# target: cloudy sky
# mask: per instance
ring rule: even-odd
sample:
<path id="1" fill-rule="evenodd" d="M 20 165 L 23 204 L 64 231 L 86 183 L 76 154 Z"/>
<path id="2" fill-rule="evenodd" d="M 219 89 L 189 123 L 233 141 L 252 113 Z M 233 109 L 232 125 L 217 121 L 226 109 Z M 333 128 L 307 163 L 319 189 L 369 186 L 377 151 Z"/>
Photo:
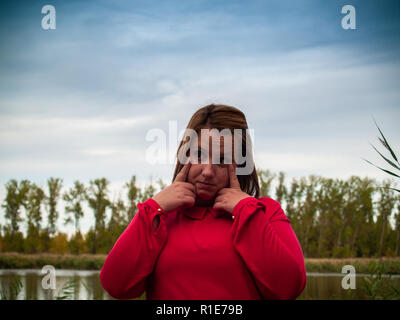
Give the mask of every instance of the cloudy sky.
<path id="1" fill-rule="evenodd" d="M 198 108 L 213 102 L 236 106 L 246 114 L 249 126 L 254 130 L 255 159 L 257 168 L 285 172 L 289 178 L 314 174 L 329 177 L 347 178 L 352 175 L 368 176 L 381 180 L 387 176 L 361 159 L 366 158 L 380 165 L 385 165 L 368 143 L 378 144 L 374 117 L 396 151 L 400 151 L 400 4 L 396 0 L 302 1 L 277 0 L 271 1 L 70 1 L 2 1 L 0 13 L 0 163 L 0 202 L 5 198 L 4 185 L 10 179 L 29 179 L 44 187 L 48 177 L 61 177 L 68 188 L 75 179 L 87 183 L 92 179 L 106 176 L 111 182 L 112 197 L 116 197 L 123 183 L 135 174 L 141 184 L 160 178 L 169 183 L 175 164 L 153 165 L 144 156 L 152 142 L 145 140 L 150 129 L 160 128 L 168 135 L 169 121 L 175 121 L 180 132 Z M 350 3 L 356 8 L 356 30 L 343 30 L 341 7 Z M 52 4 L 56 10 L 56 30 L 42 30 L 42 6 Z M 85 220 L 82 229 L 87 230 L 90 220 Z"/>

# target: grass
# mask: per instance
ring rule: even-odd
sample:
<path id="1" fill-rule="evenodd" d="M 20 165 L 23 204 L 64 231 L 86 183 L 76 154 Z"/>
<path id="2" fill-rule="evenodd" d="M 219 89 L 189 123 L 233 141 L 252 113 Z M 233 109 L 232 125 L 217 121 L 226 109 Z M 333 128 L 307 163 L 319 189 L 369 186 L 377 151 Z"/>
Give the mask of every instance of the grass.
<path id="1" fill-rule="evenodd" d="M 382 258 L 345 258 L 341 259 L 333 258 L 311 258 L 305 259 L 306 269 L 307 272 L 336 273 L 341 273 L 343 265 L 353 265 L 357 273 L 364 273 L 368 274 L 371 273 L 371 268 L 374 263 L 378 263 L 381 267 L 380 271 L 383 274 L 400 274 L 400 257 L 384 257 Z"/>
<path id="2" fill-rule="evenodd" d="M 84 254 L 80 255 L 62 254 L 52 254 L 48 253 L 36 254 L 6 253 L 0 253 L 0 269 L 40 269 L 46 265 L 51 265 L 58 269 L 90 270 L 100 270 L 105 261 L 106 255 L 100 254 Z"/>
<path id="3" fill-rule="evenodd" d="M 91 270 L 100 270 L 104 263 L 106 256 L 105 254 L 84 254 L 78 255 L 64 254 L 32 254 L 10 253 L 0 253 L 0 269 L 40 269 L 45 265 L 51 265 L 58 269 Z M 384 258 L 346 258 L 342 259 L 332 258 L 305 258 L 306 272 L 314 272 L 329 273 L 327 272 L 341 273 L 343 265 L 353 265 L 358 273 L 370 273 L 371 262 L 379 262 L 382 267 L 379 271 L 384 274 L 400 274 L 400 257 Z"/>
<path id="4" fill-rule="evenodd" d="M 16 300 L 23 287 L 22 283 L 21 278 L 20 276 L 14 275 L 9 279 L 8 283 L 2 283 L 0 289 L 0 300 Z"/>
<path id="5" fill-rule="evenodd" d="M 400 300 L 400 279 L 392 279 L 389 275 L 389 279 L 383 277 L 384 271 L 384 265 L 380 263 L 374 261 L 370 263 L 369 276 L 362 279 L 364 288 L 370 300 Z"/>

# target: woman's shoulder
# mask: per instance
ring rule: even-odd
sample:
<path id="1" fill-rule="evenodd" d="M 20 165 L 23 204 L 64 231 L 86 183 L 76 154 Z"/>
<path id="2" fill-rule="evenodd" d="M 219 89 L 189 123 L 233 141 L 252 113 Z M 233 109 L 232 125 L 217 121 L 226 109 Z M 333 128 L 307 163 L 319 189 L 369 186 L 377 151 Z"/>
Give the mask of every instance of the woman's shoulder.
<path id="1" fill-rule="evenodd" d="M 266 212 L 266 214 L 272 218 L 274 220 L 281 220 L 290 221 L 285 214 L 280 202 L 272 198 L 268 197 L 261 197 L 257 199 L 265 204 Z"/>
<path id="2" fill-rule="evenodd" d="M 264 204 L 272 206 L 277 206 L 281 207 L 281 203 L 274 199 L 269 197 L 264 196 L 264 197 L 255 198 L 258 200 L 263 202 Z"/>

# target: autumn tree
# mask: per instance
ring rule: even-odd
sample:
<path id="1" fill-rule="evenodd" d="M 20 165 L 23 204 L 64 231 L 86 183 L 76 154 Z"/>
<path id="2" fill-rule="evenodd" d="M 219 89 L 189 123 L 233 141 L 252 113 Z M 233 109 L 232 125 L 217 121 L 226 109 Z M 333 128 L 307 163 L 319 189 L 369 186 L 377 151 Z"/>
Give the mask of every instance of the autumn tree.
<path id="1" fill-rule="evenodd" d="M 274 175 L 270 170 L 257 170 L 257 175 L 259 180 L 260 188 L 260 196 L 263 197 L 271 197 L 271 186 L 272 182 L 275 177 L 275 173 Z"/>
<path id="2" fill-rule="evenodd" d="M 284 183 L 285 179 L 285 175 L 284 172 L 279 172 L 278 182 L 278 186 L 276 187 L 275 196 L 275 200 L 279 202 L 280 203 L 282 202 L 287 193 L 287 189 Z"/>
<path id="3" fill-rule="evenodd" d="M 396 211 L 394 215 L 395 225 L 396 236 L 395 249 L 395 255 L 397 256 L 399 255 L 400 237 L 400 196 L 397 197 L 397 202 Z"/>
<path id="4" fill-rule="evenodd" d="M 47 202 L 48 212 L 48 234 L 53 237 L 56 233 L 57 226 L 56 226 L 59 215 L 59 213 L 57 209 L 57 205 L 61 194 L 62 183 L 62 179 L 56 178 L 51 177 L 47 182 L 48 190 L 48 194 L 46 198 Z"/>
<path id="5" fill-rule="evenodd" d="M 25 208 L 27 215 L 27 237 L 25 241 L 25 251 L 28 253 L 35 253 L 41 250 L 40 245 L 40 237 L 42 218 L 42 205 L 45 198 L 45 194 L 43 190 L 35 184 L 30 184 L 28 193 L 24 200 L 23 204 Z"/>
<path id="6" fill-rule="evenodd" d="M 67 191 L 63 194 L 63 199 L 65 202 L 65 213 L 66 217 L 64 221 L 65 225 L 73 224 L 75 228 L 75 233 L 79 232 L 79 223 L 80 219 L 84 217 L 84 212 L 82 208 L 82 204 L 86 199 L 86 189 L 84 185 L 78 181 L 74 181 L 74 186 Z"/>
<path id="7" fill-rule="evenodd" d="M 140 201 L 141 196 L 141 192 L 140 188 L 136 185 L 136 176 L 132 176 L 129 182 L 125 183 L 124 188 L 128 189 L 127 190 L 127 194 L 128 204 L 127 209 L 126 224 L 128 224 L 132 219 L 135 215 L 138 209 L 137 206 L 137 202 Z"/>
<path id="8" fill-rule="evenodd" d="M 379 189 L 380 195 L 380 199 L 378 205 L 378 211 L 379 215 L 378 217 L 377 224 L 380 228 L 379 247 L 377 254 L 380 258 L 383 253 L 383 247 L 385 235 L 387 234 L 390 227 L 388 223 L 389 218 L 394 208 L 396 201 L 396 197 L 394 197 L 394 191 L 391 189 L 392 185 L 390 180 L 385 180 L 382 187 Z"/>
<path id="9" fill-rule="evenodd" d="M 147 200 L 148 199 L 153 197 L 156 191 L 156 190 L 152 183 L 148 184 L 150 185 L 145 186 L 143 191 L 140 194 L 140 202 L 143 202 Z"/>
<path id="10" fill-rule="evenodd" d="M 84 238 L 80 230 L 79 221 L 84 217 L 84 212 L 82 206 L 83 203 L 86 199 L 86 188 L 83 184 L 76 180 L 73 186 L 63 194 L 63 199 L 65 203 L 65 214 L 64 225 L 68 225 L 70 224 L 74 225 L 75 231 L 74 235 L 72 235 L 70 240 L 68 243 L 69 250 L 74 254 L 78 254 L 84 251 Z"/>
<path id="11" fill-rule="evenodd" d="M 94 229 L 92 230 L 91 243 L 91 252 L 95 254 L 97 252 L 99 237 L 104 234 L 105 228 L 106 210 L 110 207 L 111 203 L 108 197 L 108 189 L 109 181 L 105 178 L 90 180 L 90 185 L 87 191 L 86 195 L 86 199 L 88 202 L 89 207 L 93 210 L 94 218 Z"/>
<path id="12" fill-rule="evenodd" d="M 11 179 L 5 186 L 6 192 L 6 197 L 2 206 L 5 210 L 5 219 L 6 223 L 4 227 L 5 231 L 4 240 L 4 246 L 3 246 L 6 251 L 22 251 L 23 241 L 23 234 L 19 231 L 20 223 L 24 220 L 21 216 L 21 207 L 23 206 L 26 197 L 29 190 L 29 181 L 23 179 L 19 184 L 15 179 Z"/>

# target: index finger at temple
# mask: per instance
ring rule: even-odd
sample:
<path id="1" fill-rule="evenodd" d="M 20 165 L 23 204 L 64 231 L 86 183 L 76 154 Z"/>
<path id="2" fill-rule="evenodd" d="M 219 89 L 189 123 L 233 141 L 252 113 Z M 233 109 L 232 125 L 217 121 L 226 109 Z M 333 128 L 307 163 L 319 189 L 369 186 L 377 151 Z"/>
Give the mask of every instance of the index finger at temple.
<path id="1" fill-rule="evenodd" d="M 177 175 L 174 181 L 175 182 L 185 182 L 187 178 L 187 177 L 191 164 L 189 160 L 188 163 L 186 163 Z"/>

